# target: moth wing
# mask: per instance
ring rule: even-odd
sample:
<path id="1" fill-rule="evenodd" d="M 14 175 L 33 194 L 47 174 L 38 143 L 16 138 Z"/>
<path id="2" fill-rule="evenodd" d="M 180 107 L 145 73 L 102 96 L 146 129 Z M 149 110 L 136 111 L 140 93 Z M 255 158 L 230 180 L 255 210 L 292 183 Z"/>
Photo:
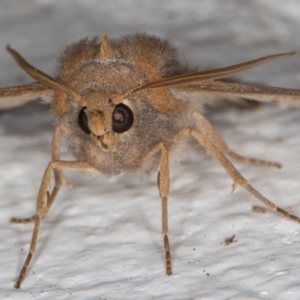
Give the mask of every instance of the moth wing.
<path id="1" fill-rule="evenodd" d="M 54 95 L 54 90 L 45 86 L 45 85 L 38 83 L 31 83 L 33 84 L 28 84 L 20 86 L 7 87 L 5 88 L 0 88 L 0 109 L 2 110 L 14 108 L 25 104 L 36 99 L 41 99 L 45 103 L 51 103 Z"/>
<path id="2" fill-rule="evenodd" d="M 259 85 L 220 81 L 216 80 L 217 81 L 209 81 L 199 84 L 193 84 L 189 85 L 172 87 L 175 96 L 186 98 L 189 94 L 203 101 L 206 105 L 215 105 L 215 100 L 219 97 L 233 97 L 233 101 L 237 102 L 244 98 L 261 102 L 285 104 L 292 107 L 300 107 L 300 90 L 265 86 Z"/>

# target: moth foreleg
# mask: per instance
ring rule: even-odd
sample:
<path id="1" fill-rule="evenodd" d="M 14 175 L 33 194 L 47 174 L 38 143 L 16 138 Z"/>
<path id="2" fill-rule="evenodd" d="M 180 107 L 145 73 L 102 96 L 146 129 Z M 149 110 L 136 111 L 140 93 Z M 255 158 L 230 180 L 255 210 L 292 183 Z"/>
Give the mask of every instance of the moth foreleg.
<path id="1" fill-rule="evenodd" d="M 54 178 L 55 184 L 53 189 L 50 195 L 49 201 L 47 203 L 47 208 L 46 213 L 48 212 L 53 202 L 54 201 L 59 190 L 62 185 L 66 185 L 70 188 L 72 188 L 72 184 L 69 183 L 65 178 L 61 169 L 53 169 L 54 174 Z M 61 132 L 61 128 L 58 124 L 55 128 L 53 135 L 52 144 L 52 161 L 59 161 L 60 159 L 60 144 Z"/>
<path id="2" fill-rule="evenodd" d="M 31 241 L 30 246 L 29 252 L 14 287 L 19 289 L 21 284 L 24 279 L 25 275 L 31 260 L 36 250 L 37 239 L 40 227 L 40 223 L 41 219 L 47 212 L 47 203 L 49 203 L 50 193 L 49 194 L 50 183 L 50 179 L 51 171 L 58 169 L 58 170 L 64 168 L 78 171 L 82 171 L 93 168 L 87 163 L 83 161 L 70 162 L 68 161 L 51 161 L 45 171 L 42 180 L 37 199 L 36 207 L 36 211 L 34 221 L 34 228 Z"/>
<path id="3" fill-rule="evenodd" d="M 161 154 L 159 170 L 157 181 L 161 200 L 162 210 L 162 232 L 164 243 L 166 271 L 167 276 L 172 274 L 170 247 L 168 235 L 168 213 L 167 204 L 169 193 L 170 186 L 169 171 L 169 155 L 167 146 L 163 142 L 159 142 L 151 148 L 146 155 L 146 157 L 152 156 L 160 151 Z"/>
<path id="4" fill-rule="evenodd" d="M 47 207 L 45 215 L 46 215 L 50 208 L 58 193 L 60 188 L 62 185 L 66 185 L 70 187 L 71 188 L 72 186 L 65 178 L 61 170 L 59 169 L 55 169 L 53 170 L 54 174 L 54 179 L 55 183 L 50 195 L 48 199 L 46 207 Z M 61 129 L 59 125 L 58 124 L 55 128 L 53 135 L 52 142 L 52 160 L 59 160 L 60 158 L 60 143 Z M 22 224 L 26 224 L 34 221 L 35 219 L 35 215 L 29 218 L 11 218 L 10 222 L 13 223 Z"/>

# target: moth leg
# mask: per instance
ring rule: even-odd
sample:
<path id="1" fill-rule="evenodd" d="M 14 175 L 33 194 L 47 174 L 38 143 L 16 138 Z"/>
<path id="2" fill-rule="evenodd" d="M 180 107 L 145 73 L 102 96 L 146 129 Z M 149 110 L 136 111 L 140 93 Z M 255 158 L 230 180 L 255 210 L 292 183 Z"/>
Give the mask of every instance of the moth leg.
<path id="1" fill-rule="evenodd" d="M 230 150 L 225 142 L 215 130 L 212 126 L 207 119 L 204 118 L 201 114 L 197 112 L 193 112 L 193 119 L 195 123 L 197 129 L 200 133 L 206 137 L 224 154 L 234 159 L 243 163 L 246 163 L 258 165 L 270 166 L 278 168 L 281 168 L 281 164 L 274 162 L 262 160 L 254 158 L 245 157 L 238 154 Z"/>
<path id="2" fill-rule="evenodd" d="M 55 184 L 50 195 L 47 202 L 45 215 L 46 215 L 50 208 L 53 202 L 57 195 L 59 190 L 62 185 L 66 185 L 70 187 L 71 188 L 72 186 L 65 178 L 61 170 L 59 169 L 53 169 Z M 61 129 L 59 125 L 57 125 L 54 130 L 52 141 L 52 160 L 55 161 L 60 159 L 60 145 Z M 35 219 L 35 215 L 31 216 L 33 217 L 27 218 L 11 218 L 10 222 L 13 223 L 22 224 L 26 224 L 34 221 Z"/>
<path id="3" fill-rule="evenodd" d="M 151 148 L 146 155 L 146 157 L 152 156 L 158 152 L 162 153 L 161 154 L 159 170 L 157 181 L 159 190 L 160 197 L 162 201 L 162 232 L 164 243 L 166 271 L 167 276 L 172 274 L 170 247 L 168 235 L 168 217 L 167 202 L 169 194 L 170 185 L 169 174 L 169 155 L 167 146 L 163 142 L 159 142 Z"/>
<path id="4" fill-rule="evenodd" d="M 269 200 L 262 195 L 250 185 L 247 181 L 236 169 L 225 156 L 207 137 L 200 133 L 194 130 L 189 127 L 187 127 L 178 132 L 178 134 L 173 138 L 176 143 L 181 141 L 190 136 L 194 137 L 208 152 L 211 155 L 220 163 L 228 174 L 233 180 L 233 190 L 238 186 L 240 186 L 247 190 L 247 191 L 273 211 L 274 211 L 285 217 L 298 223 L 300 223 L 300 218 L 291 214 L 279 207 Z"/>
<path id="5" fill-rule="evenodd" d="M 83 171 L 88 169 L 92 169 L 90 165 L 83 161 L 77 161 L 73 162 L 67 161 L 51 161 L 45 171 L 43 176 L 37 198 L 36 208 L 36 212 L 34 220 L 34 228 L 31 241 L 30 246 L 29 252 L 21 270 L 18 278 L 14 286 L 14 287 L 18 289 L 24 279 L 27 270 L 31 260 L 36 250 L 36 247 L 38 235 L 40 229 L 40 225 L 41 219 L 47 212 L 47 203 L 49 203 L 50 193 L 49 194 L 51 171 L 54 170 L 59 170 L 63 168 L 79 171 Z"/>
<path id="6" fill-rule="evenodd" d="M 52 190 L 49 201 L 47 203 L 47 209 L 45 215 L 48 212 L 51 206 L 57 195 L 59 190 L 62 185 L 66 185 L 70 188 L 72 188 L 72 184 L 69 183 L 65 178 L 61 169 L 53 169 L 54 175 L 55 184 L 53 189 Z M 60 148 L 61 128 L 58 124 L 55 128 L 52 141 L 52 161 L 59 161 L 60 159 Z"/>

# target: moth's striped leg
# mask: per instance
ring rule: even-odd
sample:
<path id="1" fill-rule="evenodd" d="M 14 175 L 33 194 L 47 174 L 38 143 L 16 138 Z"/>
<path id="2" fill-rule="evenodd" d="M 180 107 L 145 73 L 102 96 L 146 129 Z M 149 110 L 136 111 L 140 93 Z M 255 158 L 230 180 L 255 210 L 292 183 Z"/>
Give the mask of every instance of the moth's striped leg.
<path id="1" fill-rule="evenodd" d="M 46 211 L 45 215 L 46 215 L 50 208 L 57 195 L 59 190 L 62 185 L 66 185 L 70 187 L 71 189 L 72 185 L 64 178 L 63 172 L 59 169 L 55 169 L 53 170 L 54 174 L 54 178 L 55 184 L 53 188 L 49 198 L 48 198 Z M 61 129 L 59 125 L 58 124 L 55 128 L 53 135 L 52 142 L 52 160 L 59 160 L 60 158 L 60 145 Z M 34 221 L 35 219 L 35 215 L 29 218 L 11 218 L 10 222 L 13 223 L 22 224 L 26 224 Z"/>
<path id="2" fill-rule="evenodd" d="M 168 235 L 168 217 L 167 202 L 169 194 L 170 185 L 169 172 L 169 161 L 168 148 L 163 142 L 159 142 L 151 148 L 149 150 L 146 155 L 146 157 L 152 156 L 159 152 L 161 154 L 159 170 L 158 176 L 158 180 L 157 180 L 162 207 L 162 232 L 164 243 L 166 271 L 167 276 L 172 274 L 170 247 Z"/>
<path id="3" fill-rule="evenodd" d="M 186 127 L 180 131 L 175 137 L 176 142 L 182 141 L 188 137 L 192 136 L 205 148 L 210 155 L 211 155 L 221 164 L 233 181 L 233 189 L 235 189 L 238 185 L 244 188 L 251 194 L 273 211 L 274 211 L 285 217 L 298 223 L 300 223 L 300 218 L 289 213 L 283 209 L 279 207 L 269 200 L 262 195 L 250 185 L 247 181 L 236 169 L 220 150 L 206 137 L 202 134 L 194 130 L 189 127 Z"/>
<path id="4" fill-rule="evenodd" d="M 212 142 L 223 154 L 243 163 L 253 164 L 258 165 L 270 166 L 278 168 L 281 168 L 281 164 L 274 162 L 259 159 L 246 157 L 238 154 L 230 150 L 225 142 L 216 131 L 206 118 L 198 112 L 194 111 L 193 114 L 193 119 L 195 123 L 197 130 L 198 131 L 204 136 Z"/>
<path id="5" fill-rule="evenodd" d="M 53 169 L 54 175 L 55 184 L 50 195 L 49 201 L 47 203 L 47 207 L 45 215 L 46 215 L 50 208 L 57 195 L 59 190 L 62 185 L 66 185 L 70 188 L 72 188 L 72 184 L 69 183 L 65 178 L 61 169 Z M 60 148 L 61 132 L 61 128 L 58 124 L 55 128 L 52 141 L 52 161 L 59 161 L 60 159 Z"/>
<path id="6" fill-rule="evenodd" d="M 25 275 L 31 260 L 36 250 L 37 239 L 40 227 L 40 223 L 41 219 L 47 212 L 47 204 L 49 201 L 50 193 L 49 195 L 50 181 L 51 171 L 58 169 L 67 169 L 79 171 L 84 171 L 92 168 L 86 162 L 80 161 L 71 162 L 69 161 L 51 161 L 45 171 L 42 180 L 37 199 L 36 207 L 36 211 L 34 221 L 34 228 L 30 246 L 29 252 L 14 287 L 19 289 L 21 284 L 24 279 Z"/>

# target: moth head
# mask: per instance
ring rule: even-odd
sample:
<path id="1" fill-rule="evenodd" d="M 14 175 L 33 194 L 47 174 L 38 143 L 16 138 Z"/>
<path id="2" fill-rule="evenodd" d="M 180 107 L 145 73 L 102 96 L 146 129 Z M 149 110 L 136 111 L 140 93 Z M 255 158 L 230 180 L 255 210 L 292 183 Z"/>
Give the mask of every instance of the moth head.
<path id="1" fill-rule="evenodd" d="M 84 96 L 87 105 L 82 107 L 79 112 L 77 121 L 80 128 L 83 132 L 91 137 L 103 151 L 114 151 L 116 147 L 116 143 L 119 134 L 121 134 L 127 131 L 132 127 L 134 119 L 133 113 L 130 107 L 123 103 L 115 105 L 109 97 L 105 93 L 97 91 L 98 92 L 91 92 Z"/>

